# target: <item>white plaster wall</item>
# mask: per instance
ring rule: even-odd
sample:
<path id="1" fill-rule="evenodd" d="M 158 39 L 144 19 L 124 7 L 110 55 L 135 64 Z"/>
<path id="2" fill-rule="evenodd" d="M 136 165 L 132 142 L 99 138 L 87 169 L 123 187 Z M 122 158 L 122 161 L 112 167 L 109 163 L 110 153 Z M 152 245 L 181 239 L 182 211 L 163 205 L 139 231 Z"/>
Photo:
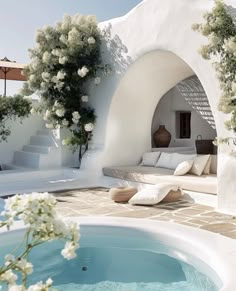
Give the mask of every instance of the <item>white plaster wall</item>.
<path id="1" fill-rule="evenodd" d="M 145 0 L 129 13 L 123 17 L 99 24 L 101 28 L 107 27 L 110 35 L 110 40 L 104 50 L 104 59 L 113 64 L 113 73 L 97 89 L 91 88 L 91 104 L 95 107 L 98 118 L 92 146 L 97 153 L 95 159 L 86 163 L 86 156 L 84 160 L 85 168 L 99 170 L 106 165 L 131 164 L 137 162 L 143 152 L 151 149 L 151 122 L 155 108 L 161 97 L 170 89 L 181 80 L 195 73 L 198 77 L 208 97 L 215 120 L 218 136 L 227 136 L 228 134 L 223 124 L 227 117 L 222 113 L 218 112 L 217 108 L 220 92 L 215 72 L 210 62 L 202 59 L 196 50 L 206 42 L 205 38 L 191 29 L 192 23 L 201 23 L 203 14 L 214 5 L 214 0 L 164 0 Z M 219 172 L 218 185 L 219 209 L 225 209 L 236 212 L 236 203 L 235 199 L 236 187 L 236 179 L 226 179 L 227 173 L 236 171 L 236 159 L 229 156 L 230 148 L 220 147 L 219 152 L 218 174 Z M 225 2 L 235 6 L 235 0 L 229 0 Z"/>
<path id="2" fill-rule="evenodd" d="M 163 96 L 159 102 L 154 114 L 152 124 L 152 136 L 159 127 L 160 124 L 164 124 L 166 128 L 171 134 L 171 138 L 170 147 L 176 147 L 195 146 L 195 141 L 198 135 L 202 135 L 202 139 L 214 139 L 216 136 L 216 130 L 211 127 L 207 121 L 202 118 L 200 114 L 195 111 L 188 103 L 182 95 L 181 95 L 176 87 L 174 87 Z M 180 139 L 176 138 L 176 111 L 191 111 L 191 138 L 187 139 Z"/>

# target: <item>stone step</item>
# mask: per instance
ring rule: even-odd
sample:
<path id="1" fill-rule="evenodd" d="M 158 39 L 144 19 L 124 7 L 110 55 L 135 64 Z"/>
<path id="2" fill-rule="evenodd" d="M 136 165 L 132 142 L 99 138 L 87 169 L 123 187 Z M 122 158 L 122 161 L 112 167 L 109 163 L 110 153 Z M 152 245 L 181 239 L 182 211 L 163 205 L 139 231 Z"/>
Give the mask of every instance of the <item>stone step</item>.
<path id="1" fill-rule="evenodd" d="M 23 147 L 23 151 L 30 152 L 34 152 L 42 154 L 48 154 L 50 151 L 50 147 L 46 146 L 30 145 L 24 145 Z"/>
<path id="2" fill-rule="evenodd" d="M 42 146 L 53 147 L 57 147 L 57 144 L 56 143 L 51 136 L 43 135 L 34 135 L 36 136 L 31 136 L 30 141 L 30 145 Z"/>
<path id="3" fill-rule="evenodd" d="M 40 159 L 40 155 L 41 154 L 37 153 L 22 151 L 16 151 L 14 152 L 13 161 L 13 165 L 21 167 L 32 168 L 39 168 Z"/>
<path id="4" fill-rule="evenodd" d="M 37 135 L 50 135 L 52 131 L 53 130 L 47 129 L 42 129 L 37 131 Z"/>

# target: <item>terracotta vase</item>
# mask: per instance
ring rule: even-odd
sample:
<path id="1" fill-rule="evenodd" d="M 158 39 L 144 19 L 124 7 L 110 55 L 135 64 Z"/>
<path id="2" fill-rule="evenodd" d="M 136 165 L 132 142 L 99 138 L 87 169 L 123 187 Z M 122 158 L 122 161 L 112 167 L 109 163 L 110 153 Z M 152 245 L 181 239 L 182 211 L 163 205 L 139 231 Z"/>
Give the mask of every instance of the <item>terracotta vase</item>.
<path id="1" fill-rule="evenodd" d="M 169 131 L 165 128 L 165 125 L 160 125 L 156 132 L 154 133 L 153 138 L 154 142 L 156 147 L 168 147 L 170 143 L 171 139 L 171 135 Z"/>

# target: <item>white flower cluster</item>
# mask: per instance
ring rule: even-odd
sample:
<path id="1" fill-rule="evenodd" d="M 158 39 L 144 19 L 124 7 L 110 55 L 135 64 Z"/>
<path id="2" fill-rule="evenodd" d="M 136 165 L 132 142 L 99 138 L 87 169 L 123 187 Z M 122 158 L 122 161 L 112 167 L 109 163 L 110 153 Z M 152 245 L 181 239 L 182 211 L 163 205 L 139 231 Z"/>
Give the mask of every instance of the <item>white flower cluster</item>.
<path id="1" fill-rule="evenodd" d="M 96 77 L 94 81 L 95 84 L 97 85 L 101 83 L 101 78 L 100 77 Z"/>
<path id="2" fill-rule="evenodd" d="M 98 27 L 94 16 L 83 16 L 79 14 L 72 16 L 65 14 L 62 21 L 57 22 L 54 26 L 47 26 L 37 31 L 36 38 L 36 44 L 33 49 L 29 49 L 31 62 L 24 70 L 24 73 L 27 78 L 22 94 L 30 94 L 35 93 L 40 95 L 40 110 L 32 107 L 31 114 L 41 114 L 46 122 L 46 128 L 51 129 L 65 127 L 69 129 L 71 136 L 67 141 L 68 146 L 72 145 L 78 148 L 87 140 L 85 136 L 94 126 L 96 117 L 94 111 L 89 108 L 86 103 L 89 101 L 88 93 L 84 90 L 86 82 L 91 81 L 96 85 L 101 84 L 101 78 L 107 70 L 109 66 L 104 65 L 100 53 L 100 46 L 103 35 Z M 58 104 L 53 104 L 54 100 L 58 100 Z M 90 120 L 93 125 L 88 126 Z"/>
<path id="3" fill-rule="evenodd" d="M 69 123 L 65 118 L 61 119 L 63 118 L 66 112 L 66 111 L 63 105 L 57 101 L 56 100 L 52 108 L 45 111 L 43 118 L 46 122 L 46 127 L 50 129 L 63 127 L 67 127 Z"/>
<path id="4" fill-rule="evenodd" d="M 82 78 L 86 76 L 89 71 L 89 69 L 85 66 L 84 66 L 80 69 L 78 69 L 78 72 L 77 72 L 80 77 Z"/>
<path id="5" fill-rule="evenodd" d="M 78 111 L 74 111 L 72 114 L 72 120 L 74 124 L 78 124 L 79 120 L 81 117 Z"/>
<path id="6" fill-rule="evenodd" d="M 81 101 L 84 102 L 88 102 L 89 99 L 87 95 L 83 95 L 81 98 Z"/>
<path id="7" fill-rule="evenodd" d="M 41 281 L 36 284 L 32 285 L 27 288 L 24 286 L 23 285 L 9 284 L 8 289 L 8 291 L 50 291 L 50 287 L 51 287 L 53 282 L 51 278 L 50 278 L 44 283 Z"/>
<path id="8" fill-rule="evenodd" d="M 84 128 L 86 132 L 91 132 L 94 128 L 94 124 L 92 123 L 88 123 L 84 125 Z"/>
<path id="9" fill-rule="evenodd" d="M 30 286 L 28 289 L 23 285 L 16 285 L 17 276 L 14 271 L 20 272 L 25 277 L 33 272 L 33 265 L 23 257 L 35 246 L 46 241 L 57 239 L 65 239 L 66 241 L 64 248 L 61 253 L 64 258 L 69 260 L 76 257 L 76 250 L 79 246 L 78 242 L 79 240 L 79 231 L 77 223 L 67 222 L 63 221 L 56 211 L 55 208 L 57 202 L 54 196 L 47 193 L 31 193 L 33 194 L 16 195 L 6 200 L 4 210 L 1 214 L 5 219 L 0 222 L 0 226 L 7 226 L 8 230 L 12 226 L 14 219 L 18 218 L 25 222 L 27 237 L 32 239 L 27 244 L 27 248 L 21 255 L 16 258 L 12 255 L 9 254 L 5 256 L 4 266 L 0 268 L 0 281 L 4 282 L 9 285 L 9 290 L 33 291 L 40 290 L 49 290 L 49 288 L 52 284 L 52 280 L 48 279 L 45 283 L 40 282 L 35 285 Z"/>
<path id="10" fill-rule="evenodd" d="M 208 44 L 201 47 L 199 51 L 203 58 L 210 60 L 213 63 L 222 93 L 220 97 L 218 109 L 226 114 L 230 114 L 230 119 L 224 123 L 226 128 L 236 134 L 236 69 L 235 71 L 236 63 L 235 59 L 236 57 L 236 28 L 235 15 L 231 15 L 230 11 L 222 0 L 215 0 L 215 5 L 212 10 L 204 15 L 204 23 L 200 24 L 194 24 L 193 29 L 198 31 L 208 38 Z M 220 138 L 219 141 L 226 142 L 227 138 Z"/>

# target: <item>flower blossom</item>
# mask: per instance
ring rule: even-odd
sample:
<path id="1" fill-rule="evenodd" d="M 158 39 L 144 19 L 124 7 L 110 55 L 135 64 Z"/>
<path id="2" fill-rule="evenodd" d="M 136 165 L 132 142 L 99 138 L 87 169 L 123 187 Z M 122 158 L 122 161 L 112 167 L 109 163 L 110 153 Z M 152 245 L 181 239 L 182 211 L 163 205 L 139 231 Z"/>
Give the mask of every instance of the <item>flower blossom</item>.
<path id="1" fill-rule="evenodd" d="M 65 113 L 65 109 L 63 108 L 59 109 L 57 109 L 56 112 L 55 112 L 58 117 L 63 117 Z"/>
<path id="2" fill-rule="evenodd" d="M 69 260 L 75 258 L 76 256 L 75 250 L 78 248 L 78 244 L 76 244 L 73 242 L 69 242 L 67 241 L 64 248 L 61 252 L 61 253 L 64 258 Z"/>
<path id="3" fill-rule="evenodd" d="M 45 51 L 43 55 L 42 60 L 44 63 L 49 63 L 50 61 L 50 57 L 51 57 L 49 52 Z"/>
<path id="4" fill-rule="evenodd" d="M 6 282 L 7 284 L 11 285 L 15 284 L 15 282 L 17 279 L 17 275 L 12 272 L 12 270 L 7 270 L 7 271 L 1 274 L 0 277 L 0 281 Z"/>
<path id="5" fill-rule="evenodd" d="M 33 106 L 30 111 L 30 112 L 32 115 L 36 115 L 37 113 L 37 111 Z"/>
<path id="6" fill-rule="evenodd" d="M 68 57 L 64 56 L 63 57 L 59 57 L 59 60 L 58 60 L 61 65 L 62 63 L 62 65 L 66 63 L 68 61 Z"/>
<path id="7" fill-rule="evenodd" d="M 88 44 L 95 44 L 96 41 L 95 40 L 93 37 L 89 37 L 88 40 Z"/>
<path id="8" fill-rule="evenodd" d="M 88 97 L 89 96 L 85 95 L 81 97 L 81 101 L 84 102 L 88 102 Z"/>
<path id="9" fill-rule="evenodd" d="M 72 114 L 73 118 L 79 120 L 81 116 L 80 115 L 78 111 L 74 111 Z"/>
<path id="10" fill-rule="evenodd" d="M 64 79 L 66 74 L 64 74 L 66 73 L 62 71 L 58 71 L 57 75 L 57 79 L 60 80 Z"/>
<path id="11" fill-rule="evenodd" d="M 84 125 L 84 127 L 85 131 L 89 132 L 93 130 L 94 128 L 94 124 L 92 123 L 88 123 Z"/>
<path id="12" fill-rule="evenodd" d="M 62 125 L 66 127 L 67 126 L 69 125 L 69 121 L 68 121 L 64 118 L 62 121 Z"/>
<path id="13" fill-rule="evenodd" d="M 46 128 L 51 129 L 55 128 L 53 127 L 55 126 L 51 123 L 47 123 L 45 124 Z"/>
<path id="14" fill-rule="evenodd" d="M 82 78 L 86 76 L 89 71 L 87 67 L 85 66 L 84 66 L 80 69 L 78 69 L 78 72 L 77 72 L 80 77 Z"/>
<path id="15" fill-rule="evenodd" d="M 100 84 L 101 80 L 101 78 L 100 77 L 96 77 L 94 81 L 94 82 L 96 85 Z"/>
<path id="16" fill-rule="evenodd" d="M 34 285 L 28 286 L 30 287 L 26 290 L 29 291 L 47 291 L 51 290 L 49 289 L 52 285 L 53 281 L 50 277 L 46 282 L 47 283 L 44 283 L 41 281 Z"/>
<path id="17" fill-rule="evenodd" d="M 47 72 L 43 72 L 41 75 L 43 80 L 46 81 L 48 81 L 50 78 L 50 74 Z"/>
<path id="18" fill-rule="evenodd" d="M 79 120 L 80 119 L 72 118 L 72 120 L 74 124 L 78 124 Z"/>
<path id="19" fill-rule="evenodd" d="M 17 266 L 24 274 L 28 274 L 27 275 L 32 273 L 33 271 L 33 265 L 31 263 L 24 259 L 22 259 L 17 262 Z"/>

